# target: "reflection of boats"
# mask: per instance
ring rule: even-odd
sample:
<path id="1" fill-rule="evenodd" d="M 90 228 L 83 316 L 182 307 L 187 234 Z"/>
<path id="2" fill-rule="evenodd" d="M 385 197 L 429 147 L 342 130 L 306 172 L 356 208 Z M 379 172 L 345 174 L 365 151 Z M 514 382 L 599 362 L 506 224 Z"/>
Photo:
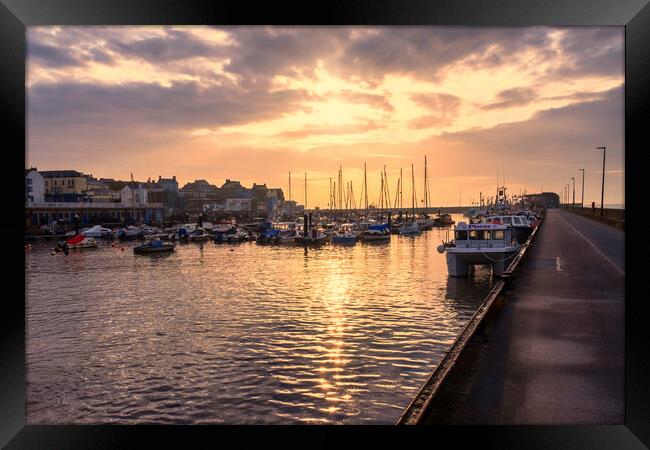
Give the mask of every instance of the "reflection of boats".
<path id="1" fill-rule="evenodd" d="M 80 234 L 66 241 L 65 243 L 69 249 L 98 248 L 98 243 L 92 238 L 87 237 L 82 234 Z"/>
<path id="2" fill-rule="evenodd" d="M 471 265 L 491 265 L 493 275 L 500 275 L 508 266 L 512 258 L 521 247 L 514 237 L 512 227 L 501 224 L 468 224 L 461 221 L 454 229 L 455 238 L 452 242 L 444 243 L 437 248 L 440 253 L 446 253 L 447 268 L 450 276 L 466 276 Z"/>
<path id="3" fill-rule="evenodd" d="M 133 252 L 136 254 L 141 254 L 158 253 L 172 251 L 174 250 L 174 245 L 170 243 L 164 243 L 160 240 L 156 240 L 133 248 Z"/>

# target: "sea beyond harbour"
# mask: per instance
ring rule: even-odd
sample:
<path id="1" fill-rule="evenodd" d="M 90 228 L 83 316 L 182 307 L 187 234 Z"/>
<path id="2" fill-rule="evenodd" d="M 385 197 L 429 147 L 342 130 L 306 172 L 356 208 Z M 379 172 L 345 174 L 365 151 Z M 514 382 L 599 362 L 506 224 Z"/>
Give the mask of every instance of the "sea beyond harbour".
<path id="1" fill-rule="evenodd" d="M 321 248 L 261 245 L 250 242 L 233 245 L 209 243 L 178 244 L 173 254 L 135 256 L 131 248 L 138 243 L 106 242 L 100 248 L 50 254 L 54 241 L 39 241 L 25 257 L 26 293 L 27 424 L 161 423 L 166 424 L 231 423 L 236 424 L 359 423 L 394 424 L 486 295 L 492 284 L 489 268 L 478 268 L 470 278 L 448 278 L 444 255 L 435 251 L 448 232 L 437 228 L 414 237 L 392 235 L 390 243 L 358 243 L 353 246 L 326 245 Z M 453 215 L 457 223 L 463 216 Z"/>

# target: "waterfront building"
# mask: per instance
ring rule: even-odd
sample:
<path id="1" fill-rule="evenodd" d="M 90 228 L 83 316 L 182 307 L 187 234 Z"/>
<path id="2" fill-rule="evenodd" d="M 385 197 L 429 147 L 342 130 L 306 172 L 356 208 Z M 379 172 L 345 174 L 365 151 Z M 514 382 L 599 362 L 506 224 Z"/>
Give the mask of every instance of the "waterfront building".
<path id="1" fill-rule="evenodd" d="M 45 181 L 45 194 L 60 194 L 73 193 L 80 194 L 88 189 L 87 184 L 88 177 L 85 175 L 75 170 L 56 170 L 52 171 L 41 171 L 40 173 L 43 177 Z"/>
<path id="2" fill-rule="evenodd" d="M 25 171 L 25 203 L 40 202 L 44 202 L 45 184 L 44 177 L 38 172 L 36 168 L 30 168 Z"/>
<path id="3" fill-rule="evenodd" d="M 120 192 L 120 200 L 122 204 L 129 206 L 140 206 L 148 204 L 148 192 L 146 188 L 140 183 L 134 184 L 134 186 L 127 185 L 122 188 Z"/>
<path id="4" fill-rule="evenodd" d="M 178 192 L 181 207 L 188 216 L 190 220 L 195 220 L 199 215 L 203 214 L 204 210 L 203 205 L 219 203 L 219 189 L 215 186 L 210 184 L 205 180 L 195 180 L 194 182 L 188 183 L 181 188 Z"/>

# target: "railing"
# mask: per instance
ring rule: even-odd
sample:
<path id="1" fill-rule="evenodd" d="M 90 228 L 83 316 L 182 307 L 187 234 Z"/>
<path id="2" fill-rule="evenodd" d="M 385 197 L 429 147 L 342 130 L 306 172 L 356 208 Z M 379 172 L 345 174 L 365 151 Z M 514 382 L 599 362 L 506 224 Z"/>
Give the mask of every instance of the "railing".
<path id="1" fill-rule="evenodd" d="M 25 202 L 25 208 L 34 209 L 72 209 L 76 210 L 91 209 L 150 209 L 163 208 L 163 203 L 149 203 L 141 205 L 136 204 L 135 206 L 121 203 L 101 202 Z"/>

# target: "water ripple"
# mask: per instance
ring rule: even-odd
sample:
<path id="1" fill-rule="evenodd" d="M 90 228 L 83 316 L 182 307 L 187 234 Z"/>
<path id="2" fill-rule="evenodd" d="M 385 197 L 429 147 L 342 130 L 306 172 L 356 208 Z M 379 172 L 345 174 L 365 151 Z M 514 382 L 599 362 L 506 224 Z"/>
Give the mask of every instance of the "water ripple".
<path id="1" fill-rule="evenodd" d="M 163 258 L 136 257 L 128 248 L 110 247 L 50 256 L 51 243 L 42 243 L 26 256 L 27 324 L 27 419 L 29 424 L 104 423 L 393 423 L 443 355 L 490 288 L 490 271 L 478 269 L 471 280 L 448 279 L 443 255 L 435 250 L 445 232 L 433 230 L 416 238 L 393 237 L 390 245 L 361 245 L 308 250 L 292 247 L 268 247 L 242 243 L 235 248 L 210 243 L 179 245 L 174 253 Z"/>

